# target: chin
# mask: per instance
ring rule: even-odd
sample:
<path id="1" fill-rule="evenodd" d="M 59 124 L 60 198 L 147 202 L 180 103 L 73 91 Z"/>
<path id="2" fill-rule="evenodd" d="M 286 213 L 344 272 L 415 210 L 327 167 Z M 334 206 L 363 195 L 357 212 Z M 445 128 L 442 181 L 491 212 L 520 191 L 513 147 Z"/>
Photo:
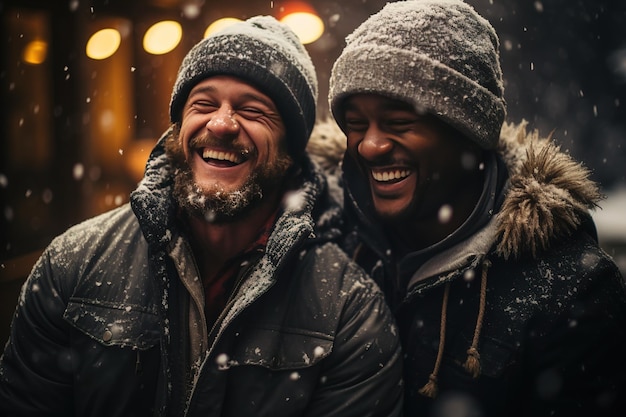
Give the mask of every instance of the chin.
<path id="1" fill-rule="evenodd" d="M 386 200 L 380 201 L 374 201 L 374 208 L 378 216 L 382 218 L 393 218 L 398 216 L 402 216 L 408 212 L 411 208 L 410 204 L 406 204 L 400 201 L 390 200 Z"/>
<path id="2" fill-rule="evenodd" d="M 387 223 L 406 224 L 413 223 L 420 214 L 419 208 L 414 201 L 406 204 L 394 204 L 374 205 L 374 207 L 376 214 L 383 222 Z"/>
<path id="3" fill-rule="evenodd" d="M 410 218 L 410 214 L 408 210 L 382 210 L 376 209 L 376 213 L 379 218 L 385 222 L 389 223 L 393 223 L 406 220 Z"/>

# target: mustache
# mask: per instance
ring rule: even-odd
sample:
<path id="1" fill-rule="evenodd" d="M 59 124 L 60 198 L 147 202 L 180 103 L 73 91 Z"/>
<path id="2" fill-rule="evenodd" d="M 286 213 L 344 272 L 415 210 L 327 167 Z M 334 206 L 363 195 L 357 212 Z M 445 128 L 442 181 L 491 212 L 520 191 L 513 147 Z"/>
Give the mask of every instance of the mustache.
<path id="1" fill-rule="evenodd" d="M 226 140 L 218 138 L 209 134 L 205 134 L 193 137 L 189 141 L 189 147 L 192 151 L 206 147 L 211 147 L 218 148 L 225 151 L 235 153 L 241 155 L 246 159 L 256 154 L 255 148 L 246 146 L 240 143 L 236 140 Z"/>

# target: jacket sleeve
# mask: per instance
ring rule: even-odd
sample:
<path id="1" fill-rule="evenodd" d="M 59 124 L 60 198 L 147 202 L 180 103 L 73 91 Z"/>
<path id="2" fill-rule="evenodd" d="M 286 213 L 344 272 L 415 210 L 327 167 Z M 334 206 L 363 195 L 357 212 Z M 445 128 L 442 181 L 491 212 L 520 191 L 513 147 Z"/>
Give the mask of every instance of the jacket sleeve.
<path id="1" fill-rule="evenodd" d="M 307 416 L 357 416 L 361 417 L 374 416 L 400 416 L 403 404 L 402 361 L 399 339 L 395 322 L 380 290 L 365 274 L 360 268 L 351 263 L 347 265 L 346 273 L 352 278 L 345 281 L 350 285 L 348 299 L 344 306 L 332 353 L 327 359 L 322 375 L 320 386 L 307 411 Z"/>
<path id="2" fill-rule="evenodd" d="M 579 269 L 569 276 L 577 276 L 562 292 L 573 295 L 563 303 L 564 308 L 556 320 L 546 319 L 545 326 L 538 322 L 533 324 L 533 330 L 529 334 L 528 362 L 530 374 L 527 416 L 607 416 L 626 415 L 626 402 L 624 394 L 626 390 L 626 294 L 623 278 L 615 264 L 599 251 L 590 249 L 582 255 Z"/>
<path id="3" fill-rule="evenodd" d="M 12 323 L 10 337 L 0 361 L 0 414 L 4 416 L 27 416 L 42 415 L 51 416 L 72 415 L 72 388 L 71 379 L 74 353 L 69 349 L 68 326 L 63 319 L 65 307 L 63 289 L 56 285 L 53 275 L 49 249 L 39 259 L 22 289 Z"/>

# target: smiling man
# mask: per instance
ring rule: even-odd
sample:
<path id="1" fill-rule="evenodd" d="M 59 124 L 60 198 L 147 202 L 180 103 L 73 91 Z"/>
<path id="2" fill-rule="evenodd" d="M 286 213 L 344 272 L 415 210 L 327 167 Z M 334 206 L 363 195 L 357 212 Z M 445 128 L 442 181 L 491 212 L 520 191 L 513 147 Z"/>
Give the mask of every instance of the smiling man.
<path id="1" fill-rule="evenodd" d="M 483 176 L 480 163 L 483 157 L 481 148 L 475 142 L 466 140 L 459 132 L 432 115 L 417 113 L 411 104 L 380 95 L 368 94 L 355 94 L 345 99 L 343 115 L 347 137 L 347 150 L 351 160 L 347 161 L 349 168 L 352 160 L 357 161 L 359 171 L 367 180 L 372 204 L 377 216 L 397 229 L 396 238 L 409 247 L 424 247 L 435 243 L 452 233 L 473 210 L 483 187 Z M 440 216 L 447 216 L 446 212 L 455 212 L 444 222 L 432 222 Z"/>
<path id="2" fill-rule="evenodd" d="M 284 123 L 273 101 L 248 82 L 231 76 L 215 76 L 198 83 L 190 92 L 187 102 L 183 108 L 184 122 L 168 143 L 168 150 L 182 172 L 176 177 L 174 192 L 180 205 L 199 217 L 206 216 L 214 223 L 240 218 L 241 214 L 249 213 L 256 208 L 261 208 L 261 218 L 270 215 L 263 207 L 274 210 L 284 188 L 288 170 L 293 163 L 286 146 Z"/>
<path id="3" fill-rule="evenodd" d="M 330 196 L 326 181 L 305 151 L 315 120 L 317 81 L 311 60 L 294 33 L 271 17 L 255 17 L 206 38 L 189 51 L 178 72 L 170 104 L 171 126 L 151 152 L 144 178 L 126 205 L 74 227 L 53 241 L 34 268 L 24 288 L 11 330 L 11 338 L 0 361 L 0 413 L 4 416 L 42 415 L 49 416 L 398 416 L 402 409 L 401 359 L 397 330 L 381 290 L 337 247 L 339 208 Z"/>
<path id="4" fill-rule="evenodd" d="M 626 295 L 623 278 L 610 256 L 599 247 L 595 227 L 589 213 L 600 200 L 599 186 L 590 180 L 588 171 L 546 138 L 525 131 L 526 122 L 515 126 L 505 122 L 504 85 L 499 60 L 499 40 L 492 26 L 469 5 L 459 0 L 392 1 L 348 35 L 345 48 L 331 70 L 329 101 L 333 115 L 348 138 L 342 167 L 346 217 L 349 233 L 344 246 L 383 288 L 399 327 L 404 354 L 405 416 L 625 416 L 626 380 Z"/>

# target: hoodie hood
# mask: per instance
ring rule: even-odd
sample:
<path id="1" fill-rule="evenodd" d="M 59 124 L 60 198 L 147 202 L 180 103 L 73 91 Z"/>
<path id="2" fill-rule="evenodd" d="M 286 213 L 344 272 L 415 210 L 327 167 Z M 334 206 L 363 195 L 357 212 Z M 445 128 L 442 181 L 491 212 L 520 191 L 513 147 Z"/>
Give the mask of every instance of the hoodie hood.
<path id="1" fill-rule="evenodd" d="M 518 124 L 504 123 L 495 152 L 506 166 L 509 178 L 503 189 L 500 208 L 487 224 L 466 239 L 432 256 L 413 273 L 407 285 L 397 288 L 395 269 L 396 265 L 389 254 L 385 233 L 371 213 L 369 192 L 351 159 L 344 160 L 343 169 L 346 219 L 355 223 L 346 247 L 356 255 L 363 245 L 375 252 L 379 260 L 371 270 L 372 277 L 383 285 L 391 281 L 386 291 L 397 313 L 416 296 L 434 287 L 443 286 L 443 293 L 437 355 L 427 382 L 417 391 L 423 396 L 434 398 L 438 391 L 438 379 L 444 351 L 448 305 L 452 283 L 469 272 L 478 274 L 480 284 L 476 320 L 464 365 L 465 370 L 475 379 L 482 373 L 479 347 L 487 306 L 487 292 L 489 271 L 495 258 L 508 259 L 527 257 L 537 258 L 557 240 L 571 235 L 579 228 L 589 226 L 589 210 L 595 208 L 602 197 L 596 183 L 590 180 L 590 171 L 561 150 L 550 137 L 540 138 L 536 130 L 528 133 L 526 120 Z M 356 242 L 349 242 L 356 236 Z"/>
<path id="2" fill-rule="evenodd" d="M 150 245 L 161 247 L 171 242 L 173 237 L 171 228 L 177 210 L 177 206 L 172 196 L 175 170 L 165 152 L 165 143 L 173 133 L 171 126 L 161 137 L 153 149 L 147 161 L 144 177 L 131 195 L 131 205 L 138 219 L 145 237 Z M 316 240 L 336 240 L 340 233 L 341 213 L 339 205 L 329 193 L 328 184 L 317 163 L 305 155 L 299 159 L 299 171 L 296 191 L 287 191 L 283 200 L 282 213 L 277 222 L 282 222 L 284 227 L 292 222 L 307 229 Z"/>
<path id="3" fill-rule="evenodd" d="M 596 183 L 590 179 L 590 171 L 555 144 L 551 136 L 541 138 L 537 131 L 528 132 L 526 120 L 518 124 L 504 123 L 496 151 L 501 156 L 509 172 L 509 179 L 500 211 L 488 226 L 489 230 L 478 234 L 483 250 L 487 250 L 495 246 L 496 253 L 506 259 L 529 255 L 534 257 L 549 246 L 552 241 L 572 234 L 589 216 L 589 210 L 596 208 L 599 201 L 603 198 Z M 342 166 L 346 210 L 356 223 L 360 231 L 371 237 L 364 236 L 369 243 L 380 242 L 380 230 L 366 205 L 369 200 L 367 187 L 363 186 L 356 165 L 346 158 Z"/>

